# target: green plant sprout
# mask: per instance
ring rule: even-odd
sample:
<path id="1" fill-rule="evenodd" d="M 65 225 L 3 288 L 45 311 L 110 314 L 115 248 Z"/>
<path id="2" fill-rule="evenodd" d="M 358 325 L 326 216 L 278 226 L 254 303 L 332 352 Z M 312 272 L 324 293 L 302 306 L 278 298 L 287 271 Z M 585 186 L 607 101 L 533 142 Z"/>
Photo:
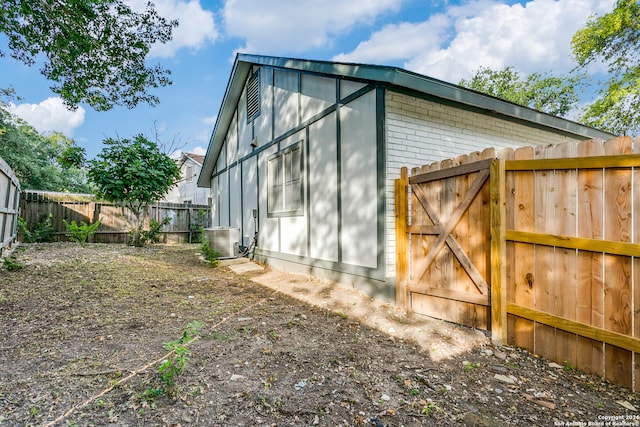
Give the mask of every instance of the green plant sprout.
<path id="1" fill-rule="evenodd" d="M 203 325 L 199 322 L 195 320 L 188 324 L 181 338 L 177 340 L 168 342 L 164 344 L 165 349 L 169 350 L 173 354 L 163 361 L 159 366 L 157 371 L 160 380 L 163 386 L 160 390 L 164 393 L 170 393 L 173 391 L 177 377 L 183 372 L 187 365 L 188 357 L 190 353 L 186 346 L 194 341 L 200 334 L 200 330 Z"/>
<path id="2" fill-rule="evenodd" d="M 87 241 L 88 237 L 96 233 L 98 228 L 100 225 L 100 220 L 97 221 L 92 224 L 88 224 L 83 221 L 78 225 L 75 220 L 72 220 L 71 223 L 67 223 L 66 220 L 62 220 L 67 230 L 66 234 L 71 242 L 84 243 Z"/>

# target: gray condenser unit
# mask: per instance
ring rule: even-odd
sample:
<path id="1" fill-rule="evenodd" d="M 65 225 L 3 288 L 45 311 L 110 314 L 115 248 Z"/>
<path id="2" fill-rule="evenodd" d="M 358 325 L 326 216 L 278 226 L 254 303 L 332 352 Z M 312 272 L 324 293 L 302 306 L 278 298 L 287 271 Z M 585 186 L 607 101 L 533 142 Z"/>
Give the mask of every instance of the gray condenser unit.
<path id="1" fill-rule="evenodd" d="M 205 233 L 209 242 L 209 246 L 220 254 L 220 258 L 236 258 L 238 255 L 238 250 L 240 238 L 240 231 L 238 228 L 222 227 L 215 227 L 213 228 L 205 229 Z"/>

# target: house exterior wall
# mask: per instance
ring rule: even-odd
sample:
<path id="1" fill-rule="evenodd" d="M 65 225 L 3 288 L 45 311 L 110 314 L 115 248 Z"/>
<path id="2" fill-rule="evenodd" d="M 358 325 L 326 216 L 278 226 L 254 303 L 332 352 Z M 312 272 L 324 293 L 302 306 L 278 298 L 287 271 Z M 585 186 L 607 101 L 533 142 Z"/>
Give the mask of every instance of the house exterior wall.
<path id="1" fill-rule="evenodd" d="M 386 164 L 386 254 L 387 278 L 395 277 L 395 224 L 394 201 L 394 182 L 400 175 L 400 169 L 404 166 L 411 168 L 493 147 L 497 149 L 521 146 L 556 144 L 584 138 L 572 138 L 547 131 L 460 109 L 388 90 L 385 98 Z"/>
<path id="2" fill-rule="evenodd" d="M 180 181 L 177 186 L 173 187 L 166 196 L 164 200 L 173 203 L 182 203 L 189 202 L 193 204 L 206 205 L 209 203 L 210 189 L 197 186 L 197 180 L 203 165 L 196 162 L 191 159 L 187 158 L 182 164 L 180 168 Z M 187 172 L 190 167 L 192 170 L 191 176 L 187 176 Z"/>
<path id="3" fill-rule="evenodd" d="M 258 225 L 258 257 L 270 264 L 286 270 L 311 273 L 360 287 L 374 295 L 381 291 L 385 300 L 393 293 L 384 280 L 384 204 L 379 196 L 384 193 L 384 140 L 376 125 L 381 113 L 378 102 L 384 92 L 362 83 L 264 66 L 252 69 L 249 78 L 258 72 L 260 84 L 260 113 L 253 119 L 247 119 L 247 89 L 240 97 L 211 179 L 212 199 L 212 225 L 237 227 L 241 229 L 241 245 L 248 245 Z M 276 214 L 268 212 L 270 188 L 269 161 L 296 146 L 302 146 L 302 210 L 294 214 Z"/>

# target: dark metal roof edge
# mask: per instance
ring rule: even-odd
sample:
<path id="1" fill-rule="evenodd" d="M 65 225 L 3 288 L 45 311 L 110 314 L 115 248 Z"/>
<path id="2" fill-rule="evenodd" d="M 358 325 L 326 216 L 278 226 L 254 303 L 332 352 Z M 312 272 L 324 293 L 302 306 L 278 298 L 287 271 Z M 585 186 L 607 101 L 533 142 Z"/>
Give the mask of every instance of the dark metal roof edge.
<path id="1" fill-rule="evenodd" d="M 463 107 L 468 106 L 476 110 L 483 110 L 491 114 L 531 123 L 535 126 L 553 129 L 561 133 L 567 133 L 588 138 L 608 139 L 617 135 L 513 103 L 447 82 L 396 67 L 390 66 L 279 57 L 238 53 L 236 58 L 205 158 L 202 171 L 198 180 L 198 186 L 210 187 L 210 182 L 204 182 L 204 177 L 210 177 L 224 140 L 224 135 L 217 135 L 218 128 L 225 129 L 232 118 L 235 108 L 230 111 L 226 104 L 233 103 L 234 107 L 239 98 L 249 69 L 251 64 L 309 72 L 383 83 L 423 93 L 452 102 Z"/>
<path id="2" fill-rule="evenodd" d="M 237 53 L 232 69 L 231 73 L 212 133 L 210 139 L 197 183 L 198 187 L 211 188 L 211 183 L 210 178 L 213 172 L 219 154 L 223 144 L 225 135 L 218 131 L 219 127 L 226 129 L 232 119 L 235 109 L 230 109 L 226 107 L 230 103 L 236 104 L 240 96 L 244 82 L 242 78 L 240 87 L 238 90 L 238 81 L 242 73 L 242 69 L 249 70 L 249 65 L 246 60 L 241 62 L 239 58 L 242 55 Z M 247 77 L 245 72 L 244 77 Z"/>

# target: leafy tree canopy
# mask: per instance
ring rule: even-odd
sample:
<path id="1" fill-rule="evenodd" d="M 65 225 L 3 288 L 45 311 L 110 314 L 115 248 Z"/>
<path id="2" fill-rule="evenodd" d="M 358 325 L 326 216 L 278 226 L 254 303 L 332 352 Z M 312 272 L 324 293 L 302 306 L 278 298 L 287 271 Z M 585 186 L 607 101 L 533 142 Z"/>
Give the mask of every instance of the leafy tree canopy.
<path id="1" fill-rule="evenodd" d="M 12 57 L 30 66 L 35 64 L 41 54 L 45 58 L 41 73 L 53 83 L 52 90 L 61 96 L 70 108 L 84 101 L 99 111 L 111 109 L 114 105 L 123 105 L 132 108 L 142 102 L 154 105 L 159 102 L 157 97 L 149 93 L 149 89 L 171 84 L 169 71 L 158 66 L 148 67 L 145 61 L 151 45 L 157 42 L 164 43 L 171 39 L 173 28 L 178 25 L 177 21 L 168 21 L 159 16 L 150 1 L 142 13 L 135 12 L 122 0 L 2 0 L 0 11 L 0 32 L 7 35 L 9 48 Z"/>
<path id="2" fill-rule="evenodd" d="M 175 161 L 160 151 L 156 143 L 150 141 L 142 135 L 138 135 L 133 139 L 107 139 L 103 141 L 105 146 L 96 159 L 92 160 L 89 175 L 90 179 L 97 187 L 97 196 L 129 208 L 135 216 L 135 220 L 131 225 L 133 233 L 133 244 L 137 246 L 141 245 L 140 235 L 151 204 L 162 199 L 179 179 L 180 173 Z"/>
<path id="3" fill-rule="evenodd" d="M 554 115 L 562 116 L 566 114 L 576 105 L 578 98 L 575 88 L 578 81 L 577 77 L 560 78 L 536 73 L 523 77 L 512 67 L 508 66 L 500 70 L 496 71 L 482 66 L 470 80 L 461 80 L 459 85 L 525 106 Z"/>
<path id="4" fill-rule="evenodd" d="M 640 133 L 640 3 L 636 0 L 618 0 L 613 10 L 609 13 L 588 21 L 585 27 L 578 31 L 572 39 L 571 46 L 579 67 L 584 68 L 593 63 L 602 62 L 606 65 L 610 78 L 604 84 L 595 101 L 586 108 L 583 118 L 586 123 L 620 134 Z"/>
<path id="5" fill-rule="evenodd" d="M 0 100 L 0 155 L 12 169 L 18 178 L 23 189 L 70 192 L 92 193 L 92 186 L 88 183 L 85 169 L 83 168 L 85 152 L 84 148 L 76 146 L 74 141 L 59 133 L 54 133 L 47 136 L 40 134 L 31 126 L 8 112 Z"/>

